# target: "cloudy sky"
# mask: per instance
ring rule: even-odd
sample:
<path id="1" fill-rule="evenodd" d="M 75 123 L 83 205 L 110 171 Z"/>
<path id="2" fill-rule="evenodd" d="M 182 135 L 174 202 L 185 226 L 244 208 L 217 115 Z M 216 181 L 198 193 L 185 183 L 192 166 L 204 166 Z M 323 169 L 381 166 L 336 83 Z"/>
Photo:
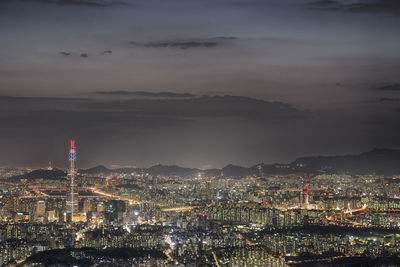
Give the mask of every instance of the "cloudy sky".
<path id="1" fill-rule="evenodd" d="M 61 168 L 66 164 L 66 148 L 69 137 L 77 140 L 79 167 L 89 167 L 97 164 L 145 167 L 160 163 L 203 168 L 220 167 L 230 163 L 248 166 L 257 163 L 289 162 L 299 156 L 359 153 L 377 147 L 400 148 L 400 2 L 395 0 L 334 1 L 290 0 L 1 0 L 0 6 L 0 166 L 45 166 L 50 159 Z"/>

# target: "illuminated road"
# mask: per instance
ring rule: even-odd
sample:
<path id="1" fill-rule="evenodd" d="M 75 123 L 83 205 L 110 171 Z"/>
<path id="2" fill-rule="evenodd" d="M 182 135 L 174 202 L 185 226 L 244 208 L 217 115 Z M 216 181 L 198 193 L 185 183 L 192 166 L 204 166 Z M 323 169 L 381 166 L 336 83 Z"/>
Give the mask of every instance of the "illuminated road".
<path id="1" fill-rule="evenodd" d="M 181 207 L 167 208 L 161 209 L 161 211 L 168 212 L 181 212 L 190 211 L 196 208 L 201 208 L 198 206 L 187 206 L 185 207 Z"/>
<path id="2" fill-rule="evenodd" d="M 347 255 L 342 255 L 330 257 L 317 259 L 307 259 L 295 261 L 288 261 L 289 264 L 299 264 L 310 263 L 331 261 L 346 258 L 352 258 L 356 257 L 360 258 L 364 256 L 357 254 L 350 255 L 346 254 Z M 282 256 L 284 256 L 283 254 Z"/>
<path id="3" fill-rule="evenodd" d="M 131 203 L 138 204 L 142 203 L 140 201 L 133 199 L 125 197 L 119 196 L 120 195 L 115 195 L 101 191 L 95 188 L 96 187 L 91 187 L 93 188 L 89 188 L 95 193 L 109 198 L 113 198 L 115 199 L 129 201 Z"/>
<path id="4" fill-rule="evenodd" d="M 174 261 L 177 266 L 180 263 L 174 259 L 171 255 L 171 253 L 172 253 L 174 249 L 174 245 L 172 241 L 172 239 L 170 235 L 165 235 L 165 241 L 169 246 L 169 248 L 164 252 L 167 257 L 172 261 Z"/>
<path id="5" fill-rule="evenodd" d="M 353 217 L 364 214 L 365 213 L 367 209 L 367 205 L 365 203 L 362 208 L 355 209 L 351 209 L 349 206 L 348 208 L 344 213 L 345 215 L 349 217 Z"/>
<path id="6" fill-rule="evenodd" d="M 218 267 L 220 267 L 220 265 L 217 257 L 214 251 L 212 251 L 212 254 L 215 262 L 217 266 Z"/>

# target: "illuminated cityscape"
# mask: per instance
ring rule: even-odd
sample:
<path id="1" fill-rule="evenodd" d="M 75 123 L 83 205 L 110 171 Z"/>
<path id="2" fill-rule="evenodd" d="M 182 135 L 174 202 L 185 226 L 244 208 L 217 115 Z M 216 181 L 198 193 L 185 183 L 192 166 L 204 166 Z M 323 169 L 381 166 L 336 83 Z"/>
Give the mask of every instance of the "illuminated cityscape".
<path id="1" fill-rule="evenodd" d="M 0 267 L 156 267 L 160 266 L 199 267 L 389 267 L 400 265 L 400 0 L 0 0 Z"/>
<path id="2" fill-rule="evenodd" d="M 304 162 L 310 158 L 299 159 L 293 163 L 272 165 L 260 164 L 247 168 L 230 165 L 220 170 L 205 170 L 159 165 L 148 168 L 129 168 L 109 169 L 101 165 L 90 169 L 76 169 L 76 140 L 70 140 L 68 156 L 69 167 L 65 170 L 54 168 L 46 168 L 35 170 L 2 168 L 1 173 L 0 224 L 1 250 L 0 259 L 2 265 L 38 266 L 49 264 L 59 264 L 63 266 L 87 266 L 115 264 L 122 266 L 244 266 L 303 266 L 311 264 L 359 264 L 371 262 L 378 264 L 399 263 L 397 256 L 400 248 L 400 176 L 368 173 L 351 174 L 330 169 L 311 171 Z M 371 157 L 400 159 L 400 151 L 376 150 L 363 154 Z"/>

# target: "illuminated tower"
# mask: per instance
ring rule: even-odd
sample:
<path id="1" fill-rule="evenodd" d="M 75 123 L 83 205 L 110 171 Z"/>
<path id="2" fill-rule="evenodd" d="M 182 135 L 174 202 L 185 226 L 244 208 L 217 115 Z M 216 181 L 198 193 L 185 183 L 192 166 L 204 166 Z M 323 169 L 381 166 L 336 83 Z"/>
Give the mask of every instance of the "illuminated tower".
<path id="1" fill-rule="evenodd" d="M 69 159 L 70 167 L 69 165 L 68 176 L 69 180 L 68 189 L 67 201 L 66 203 L 67 211 L 70 215 L 72 220 L 74 213 L 77 212 L 78 208 L 77 193 L 75 193 L 75 183 L 76 171 L 75 167 L 76 159 L 76 153 L 75 140 L 70 140 Z"/>

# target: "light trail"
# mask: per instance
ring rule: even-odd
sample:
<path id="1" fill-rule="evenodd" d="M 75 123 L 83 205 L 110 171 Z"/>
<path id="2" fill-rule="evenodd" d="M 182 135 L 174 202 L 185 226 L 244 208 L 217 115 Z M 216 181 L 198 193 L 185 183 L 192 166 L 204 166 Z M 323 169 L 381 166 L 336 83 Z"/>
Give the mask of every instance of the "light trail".
<path id="1" fill-rule="evenodd" d="M 352 210 L 349 205 L 348 209 L 343 213 L 347 215 L 345 216 L 352 217 L 363 214 L 362 212 L 365 212 L 367 209 L 367 205 L 365 204 L 364 203 L 363 207 L 356 209 Z"/>
<path id="2" fill-rule="evenodd" d="M 141 202 L 137 200 L 125 197 L 119 196 L 120 195 L 115 195 L 101 191 L 95 188 L 95 187 L 91 187 L 93 188 L 90 188 L 93 192 L 110 198 L 114 198 L 115 199 L 128 201 L 135 204 L 140 204 Z"/>
<path id="3" fill-rule="evenodd" d="M 161 211 L 168 212 L 181 212 L 190 211 L 197 208 L 200 208 L 200 206 L 187 206 L 183 207 L 167 208 L 161 209 Z"/>
<path id="4" fill-rule="evenodd" d="M 218 261 L 218 259 L 214 251 L 212 251 L 212 254 L 214 258 L 215 262 L 217 266 L 218 267 L 220 267 L 220 265 Z"/>
<path id="5" fill-rule="evenodd" d="M 177 266 L 180 263 L 174 259 L 171 255 L 171 253 L 172 253 L 174 249 L 174 245 L 173 243 L 170 235 L 165 235 L 165 241 L 169 246 L 169 248 L 164 252 L 167 257 L 172 261 L 174 261 Z"/>

